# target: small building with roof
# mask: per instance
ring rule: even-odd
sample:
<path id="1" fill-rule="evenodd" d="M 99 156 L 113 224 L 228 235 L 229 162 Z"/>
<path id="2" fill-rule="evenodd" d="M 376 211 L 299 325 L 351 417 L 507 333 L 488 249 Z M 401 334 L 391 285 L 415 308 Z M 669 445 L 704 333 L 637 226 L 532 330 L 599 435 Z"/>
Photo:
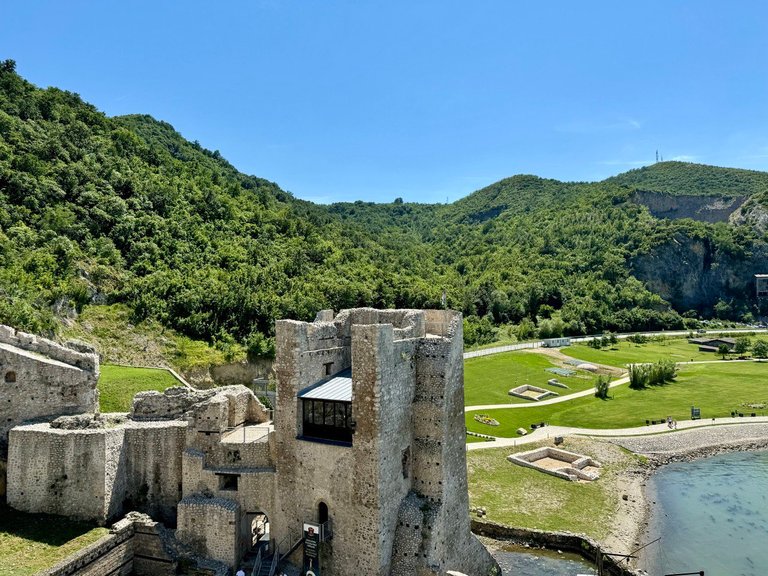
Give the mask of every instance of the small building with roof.
<path id="1" fill-rule="evenodd" d="M 715 338 L 707 337 L 702 337 L 700 338 L 695 338 L 689 339 L 689 343 L 698 345 L 699 351 L 705 352 L 718 352 L 720 345 L 726 345 L 731 352 L 734 349 L 736 342 L 734 338 L 719 337 Z"/>

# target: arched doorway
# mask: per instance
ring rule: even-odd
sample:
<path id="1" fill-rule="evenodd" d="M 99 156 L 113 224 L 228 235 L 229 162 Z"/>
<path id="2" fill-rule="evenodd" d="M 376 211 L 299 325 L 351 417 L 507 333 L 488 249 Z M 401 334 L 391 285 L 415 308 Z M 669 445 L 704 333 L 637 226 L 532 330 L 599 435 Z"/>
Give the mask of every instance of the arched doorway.
<path id="1" fill-rule="evenodd" d="M 326 503 L 321 501 L 318 506 L 318 524 L 322 525 L 328 521 L 329 517 L 328 507 Z"/>
<path id="2" fill-rule="evenodd" d="M 256 551 L 261 547 L 268 547 L 270 539 L 270 526 L 268 516 L 263 512 L 257 512 L 255 513 L 249 513 L 247 516 L 249 520 L 250 548 L 251 550 Z"/>

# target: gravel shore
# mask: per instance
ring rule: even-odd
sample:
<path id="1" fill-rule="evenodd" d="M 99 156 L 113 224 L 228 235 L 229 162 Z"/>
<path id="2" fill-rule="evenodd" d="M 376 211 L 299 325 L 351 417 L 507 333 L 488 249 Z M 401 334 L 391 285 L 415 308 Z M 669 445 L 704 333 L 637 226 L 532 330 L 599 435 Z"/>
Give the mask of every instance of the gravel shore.
<path id="1" fill-rule="evenodd" d="M 646 481 L 655 469 L 671 462 L 685 461 L 712 456 L 726 452 L 768 449 L 768 423 L 742 423 L 728 425 L 708 426 L 649 436 L 633 436 L 602 439 L 648 457 L 648 466 L 627 471 L 620 479 L 619 486 L 622 494 L 621 513 L 617 514 L 611 533 L 603 542 L 605 549 L 625 554 L 633 552 L 649 539 L 647 531 L 654 496 L 648 493 Z"/>

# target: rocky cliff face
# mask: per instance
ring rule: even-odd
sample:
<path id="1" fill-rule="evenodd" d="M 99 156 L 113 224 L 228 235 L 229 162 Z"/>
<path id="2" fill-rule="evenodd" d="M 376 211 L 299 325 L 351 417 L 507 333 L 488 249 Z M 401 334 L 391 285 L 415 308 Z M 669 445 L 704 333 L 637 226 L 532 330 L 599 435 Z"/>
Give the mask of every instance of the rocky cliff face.
<path id="1" fill-rule="evenodd" d="M 750 199 L 739 207 L 737 210 L 732 213 L 729 219 L 730 223 L 736 225 L 743 225 L 751 227 L 760 235 L 764 235 L 768 229 L 768 210 L 760 203 Z"/>
<path id="2" fill-rule="evenodd" d="M 632 196 L 633 202 L 646 206 L 654 217 L 672 219 L 690 218 L 695 220 L 712 223 L 719 222 L 727 222 L 732 214 L 741 208 L 748 196 L 723 197 L 719 196 L 685 195 L 675 195 L 644 191 L 636 191 Z"/>
<path id="3" fill-rule="evenodd" d="M 768 272 L 768 246 L 762 242 L 754 245 L 749 253 L 739 255 L 717 249 L 709 239 L 692 238 L 682 234 L 677 234 L 650 252 L 636 258 L 630 263 L 632 274 L 647 285 L 649 289 L 671 303 L 674 308 L 681 311 L 692 309 L 703 310 L 711 309 L 720 298 L 726 301 L 731 299 L 750 300 L 754 298 L 754 274 Z"/>

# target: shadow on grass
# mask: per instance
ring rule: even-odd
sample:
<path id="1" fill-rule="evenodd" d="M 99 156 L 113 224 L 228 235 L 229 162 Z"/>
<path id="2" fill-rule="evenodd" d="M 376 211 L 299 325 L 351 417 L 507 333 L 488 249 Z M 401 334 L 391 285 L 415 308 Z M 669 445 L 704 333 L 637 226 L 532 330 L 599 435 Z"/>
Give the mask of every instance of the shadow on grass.
<path id="1" fill-rule="evenodd" d="M 96 524 L 71 520 L 64 517 L 45 514 L 30 514 L 17 511 L 11 508 L 6 503 L 0 503 L 0 532 L 28 540 L 52 546 L 60 546 L 76 538 L 85 534 L 94 528 Z"/>

